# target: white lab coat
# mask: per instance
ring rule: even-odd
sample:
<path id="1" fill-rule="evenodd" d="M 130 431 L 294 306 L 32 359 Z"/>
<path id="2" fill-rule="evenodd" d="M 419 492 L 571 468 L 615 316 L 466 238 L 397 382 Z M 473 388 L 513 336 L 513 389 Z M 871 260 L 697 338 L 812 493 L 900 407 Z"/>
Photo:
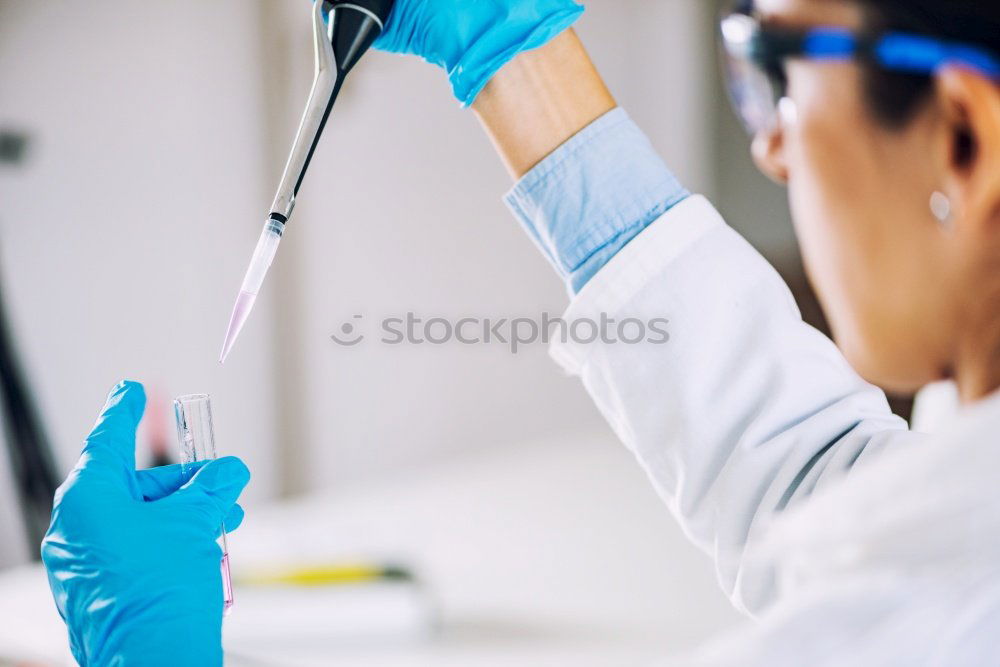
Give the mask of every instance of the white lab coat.
<path id="1" fill-rule="evenodd" d="M 903 637 L 940 639 L 942 633 L 969 634 L 981 642 L 976 651 L 1000 648 L 981 631 L 981 622 L 1000 621 L 1000 579 L 989 604 L 969 603 L 969 589 L 1000 562 L 1000 400 L 985 401 L 976 416 L 936 442 L 908 430 L 905 420 L 893 415 L 882 392 L 859 378 L 830 340 L 803 322 L 791 295 L 773 268 L 722 220 L 705 198 L 694 196 L 674 207 L 630 243 L 586 285 L 563 318 L 668 318 L 670 340 L 664 345 L 555 342 L 551 353 L 567 371 L 580 376 L 601 412 L 647 472 L 657 490 L 691 539 L 714 557 L 720 582 L 737 606 L 761 618 L 761 624 L 702 655 L 700 664 L 766 665 L 785 664 L 925 664 L 929 653 L 894 644 Z M 952 577 L 969 558 L 982 567 L 970 578 Z M 924 492 L 950 501 L 931 514 Z M 961 625 L 943 623 L 961 613 Z"/>

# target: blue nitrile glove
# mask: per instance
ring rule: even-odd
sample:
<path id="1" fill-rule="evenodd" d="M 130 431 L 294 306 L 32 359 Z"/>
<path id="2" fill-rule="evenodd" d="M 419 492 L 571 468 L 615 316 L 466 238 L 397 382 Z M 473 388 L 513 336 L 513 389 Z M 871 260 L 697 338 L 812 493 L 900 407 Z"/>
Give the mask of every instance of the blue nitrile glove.
<path id="1" fill-rule="evenodd" d="M 249 479 L 247 467 L 233 456 L 195 465 L 183 476 L 179 465 L 136 471 L 135 466 L 135 432 L 145 407 L 144 391 L 139 383 L 122 382 L 113 389 L 95 426 L 86 441 L 79 462 L 56 493 L 51 525 L 42 543 L 42 557 L 59 612 L 67 624 L 72 652 L 80 665 L 222 665 L 221 635 L 223 596 L 220 567 L 221 551 L 216 542 L 223 520 L 228 531 L 237 528 L 244 514 L 236 500 Z"/>
<path id="2" fill-rule="evenodd" d="M 570 26 L 585 9 L 572 0 L 396 0 L 384 31 L 374 44 L 375 48 L 389 52 L 419 55 L 429 62 L 443 67 L 449 76 L 455 96 L 466 106 L 470 105 L 492 76 L 520 52 L 540 47 Z"/>

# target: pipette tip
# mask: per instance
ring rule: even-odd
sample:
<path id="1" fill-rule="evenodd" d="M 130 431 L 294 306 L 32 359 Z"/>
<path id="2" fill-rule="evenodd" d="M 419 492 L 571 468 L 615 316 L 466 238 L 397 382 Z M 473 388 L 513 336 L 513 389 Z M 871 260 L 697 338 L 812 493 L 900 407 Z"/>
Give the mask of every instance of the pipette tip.
<path id="1" fill-rule="evenodd" d="M 219 359 L 220 364 L 225 362 L 254 305 L 256 295 L 245 291 L 240 291 L 235 303 L 228 327 L 226 333 Z"/>
<path id="2" fill-rule="evenodd" d="M 244 278 L 231 315 L 219 360 L 222 364 L 227 357 L 235 341 L 248 318 L 268 270 L 274 258 L 284 230 L 284 222 L 275 218 L 273 213 L 265 223 Z"/>

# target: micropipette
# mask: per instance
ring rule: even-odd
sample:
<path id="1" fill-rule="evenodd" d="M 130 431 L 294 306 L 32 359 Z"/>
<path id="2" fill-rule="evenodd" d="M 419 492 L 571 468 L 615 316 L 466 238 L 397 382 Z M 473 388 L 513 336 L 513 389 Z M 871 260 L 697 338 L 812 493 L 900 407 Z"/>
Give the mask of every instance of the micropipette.
<path id="1" fill-rule="evenodd" d="M 313 6 L 312 23 L 315 60 L 315 75 L 310 95 L 274 200 L 243 280 L 228 326 L 219 361 L 224 362 L 247 319 L 275 255 L 296 200 L 304 176 L 342 85 L 348 73 L 380 34 L 392 8 L 395 0 L 316 0 Z"/>

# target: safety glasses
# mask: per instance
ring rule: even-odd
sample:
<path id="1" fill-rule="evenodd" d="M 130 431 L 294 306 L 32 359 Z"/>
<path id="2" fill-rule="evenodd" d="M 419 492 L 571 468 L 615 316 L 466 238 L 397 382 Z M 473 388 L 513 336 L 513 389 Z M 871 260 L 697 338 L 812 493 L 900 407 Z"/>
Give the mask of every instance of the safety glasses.
<path id="1" fill-rule="evenodd" d="M 738 12 L 724 17 L 720 25 L 721 44 L 730 99 L 737 113 L 751 135 L 771 131 L 777 125 L 781 101 L 787 94 L 786 62 L 790 59 L 804 59 L 820 61 L 859 61 L 875 65 L 888 71 L 931 76 L 945 66 L 958 65 L 972 68 L 1000 82 L 1000 58 L 981 48 L 903 32 L 888 32 L 876 34 L 860 34 L 841 27 L 819 27 L 808 29 L 775 28 L 763 25 L 752 13 Z"/>

